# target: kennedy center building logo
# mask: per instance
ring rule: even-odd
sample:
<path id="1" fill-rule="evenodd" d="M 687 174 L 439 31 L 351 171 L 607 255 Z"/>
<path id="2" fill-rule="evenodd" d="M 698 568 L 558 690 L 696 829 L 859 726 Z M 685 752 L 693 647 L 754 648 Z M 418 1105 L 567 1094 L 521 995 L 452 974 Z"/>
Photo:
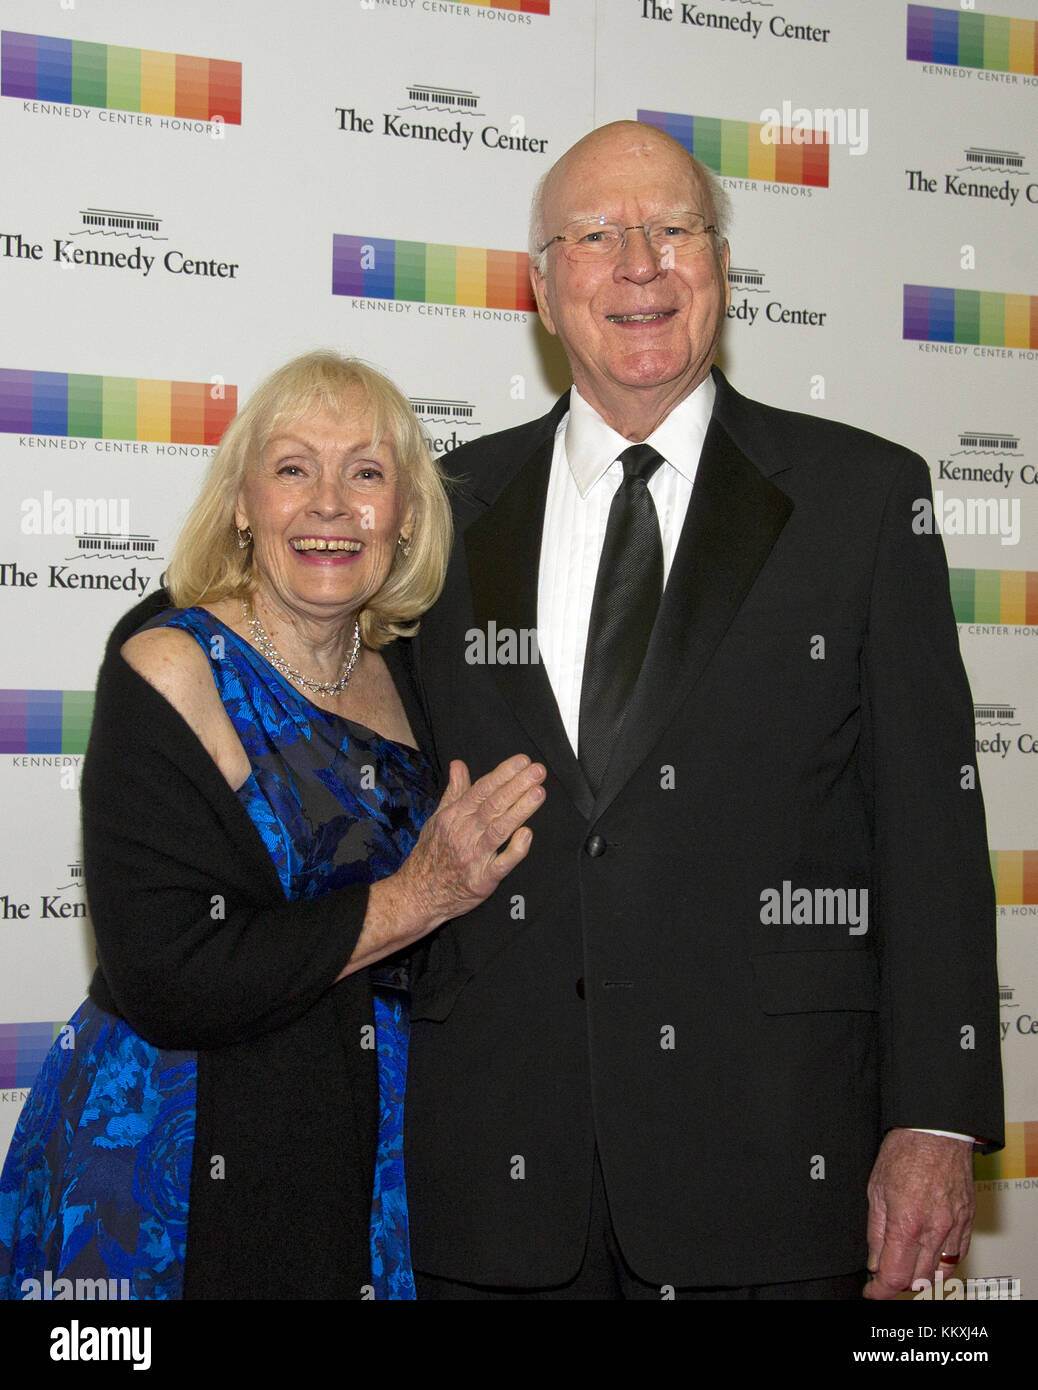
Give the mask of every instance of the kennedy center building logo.
<path id="1" fill-rule="evenodd" d="M 1038 470 L 1029 459 L 1022 439 L 1009 429 L 989 428 L 962 428 L 956 432 L 956 446 L 945 450 L 931 465 L 934 481 L 941 485 L 934 489 L 933 512 L 935 520 L 941 518 L 941 533 L 965 535 L 999 535 L 1003 544 L 1016 544 L 1020 536 L 1021 499 L 1010 490 L 1038 485 Z M 962 484 L 985 484 L 983 493 L 963 496 L 959 495 Z M 945 484 L 954 484 L 954 492 L 949 496 L 945 491 Z"/>
<path id="2" fill-rule="evenodd" d="M 1006 431 L 966 429 L 958 433 L 959 449 L 950 451 L 953 456 L 959 455 L 978 454 L 1019 458 L 1020 438 Z"/>
<path id="3" fill-rule="evenodd" d="M 442 87 L 424 81 L 406 84 L 405 99 L 395 110 L 372 114 L 352 105 L 334 107 L 339 131 L 354 137 L 374 136 L 417 141 L 454 148 L 463 153 L 473 149 L 542 155 L 548 150 L 549 141 L 546 135 L 538 136 L 528 131 L 523 115 L 499 116 L 476 132 L 463 124 L 462 118 L 485 118 L 485 113 L 479 110 L 481 97 L 469 89 Z"/>
<path id="4" fill-rule="evenodd" d="M 750 296 L 766 297 L 771 294 L 766 282 L 768 278 L 763 270 L 753 267 L 731 266 L 728 277 L 732 293 L 731 302 L 726 312 L 727 319 L 752 328 L 759 325 L 786 325 L 814 327 L 824 327 L 829 316 L 829 310 L 820 309 L 817 305 L 791 305 L 772 296 L 765 304 L 759 297 L 755 302 Z"/>
<path id="5" fill-rule="evenodd" d="M 241 264 L 206 254 L 185 254 L 180 245 L 164 251 L 157 243 L 167 243 L 170 239 L 164 228 L 164 219 L 153 213 L 90 207 L 79 210 L 79 226 L 49 240 L 35 240 L 39 232 L 24 230 L 0 230 L 0 259 L 11 264 L 4 269 L 16 273 L 48 264 L 68 268 L 84 268 L 91 271 L 129 271 L 147 280 L 153 269 L 176 276 L 180 284 L 189 280 L 236 281 Z"/>
<path id="6" fill-rule="evenodd" d="M 1038 182 L 1033 182 L 1024 154 L 1017 150 L 973 145 L 962 148 L 958 158 L 947 161 L 955 166 L 936 173 L 922 168 L 906 169 L 907 190 L 917 194 L 980 200 L 1009 209 L 1038 207 Z"/>
<path id="7" fill-rule="evenodd" d="M 4 30 L 0 36 L 0 94 L 30 103 L 29 110 L 39 103 L 152 114 L 157 116 L 235 125 L 241 124 L 242 63 Z"/>
<path id="8" fill-rule="evenodd" d="M 88 915 L 84 892 L 84 873 L 81 859 L 66 864 L 66 869 L 58 876 L 64 881 L 39 894 L 39 909 L 35 909 L 32 901 L 33 893 L 28 899 L 10 891 L 0 893 L 0 923 L 13 923 L 17 922 L 85 919 Z"/>
<path id="9" fill-rule="evenodd" d="M 470 431 L 482 428 L 482 421 L 478 419 L 475 405 L 469 401 L 428 396 L 412 397 L 408 401 L 425 428 L 426 440 L 431 452 L 437 457 L 460 446 L 466 440 L 457 433 L 459 427 Z"/>

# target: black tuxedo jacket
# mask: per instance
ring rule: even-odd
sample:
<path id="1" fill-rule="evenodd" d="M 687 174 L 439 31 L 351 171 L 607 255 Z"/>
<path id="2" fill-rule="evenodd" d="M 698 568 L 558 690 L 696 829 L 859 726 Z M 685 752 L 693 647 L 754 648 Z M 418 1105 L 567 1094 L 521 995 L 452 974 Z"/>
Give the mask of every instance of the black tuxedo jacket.
<path id="1" fill-rule="evenodd" d="M 562 1284 L 577 1272 L 584 1248 L 596 1141 L 618 1241 L 636 1275 L 662 1285 L 726 1285 L 817 1278 L 865 1266 L 866 1181 L 883 1132 L 892 1125 L 947 1129 L 1001 1141 L 993 896 L 975 762 L 971 697 L 960 659 L 941 538 L 913 532 L 913 500 L 930 495 L 928 471 L 917 455 L 859 430 L 745 400 L 716 371 L 717 397 L 688 512 L 644 665 L 597 797 L 585 785 L 542 665 L 514 659 L 530 650 L 518 635 L 536 629 L 538 559 L 553 440 L 566 398 L 544 419 L 468 444 L 449 459 L 463 483 L 456 507 L 457 538 L 444 593 L 417 637 L 420 674 L 440 762 L 464 758 L 474 778 L 520 750 L 548 765 L 547 800 L 533 819 L 533 849 L 492 898 L 432 939 L 416 979 L 406 1115 L 406 1167 L 415 1268 L 462 1281 L 506 1285 Z M 506 629 L 517 635 L 510 663 Z"/>

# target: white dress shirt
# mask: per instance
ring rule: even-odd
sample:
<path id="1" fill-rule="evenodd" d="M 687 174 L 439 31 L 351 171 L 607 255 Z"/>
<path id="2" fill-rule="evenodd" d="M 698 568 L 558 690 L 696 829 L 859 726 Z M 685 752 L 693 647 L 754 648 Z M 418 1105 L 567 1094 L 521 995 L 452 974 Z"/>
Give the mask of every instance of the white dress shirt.
<path id="1" fill-rule="evenodd" d="M 611 502 L 624 477 L 619 456 L 632 442 L 612 429 L 573 386 L 570 392 L 570 408 L 557 427 L 546 499 L 539 569 L 537 639 L 539 656 L 546 669 L 571 746 L 577 753 L 581 684 L 592 602 Z M 665 588 L 691 497 L 695 477 L 717 390 L 710 375 L 675 408 L 646 440 L 665 460 L 647 483 L 660 523 Z M 972 1136 L 937 1130 L 919 1131 L 972 1142 Z"/>
<path id="2" fill-rule="evenodd" d="M 612 500 L 624 477 L 619 455 L 632 443 L 610 427 L 573 387 L 570 393 L 570 407 L 557 429 L 545 508 L 538 583 L 538 648 L 574 752 L 577 748 L 581 683 L 594 590 Z M 646 440 L 665 460 L 647 483 L 660 523 L 663 557 L 664 587 L 667 582 L 690 499 L 696 470 L 714 405 L 715 385 L 710 376 L 675 408 Z"/>

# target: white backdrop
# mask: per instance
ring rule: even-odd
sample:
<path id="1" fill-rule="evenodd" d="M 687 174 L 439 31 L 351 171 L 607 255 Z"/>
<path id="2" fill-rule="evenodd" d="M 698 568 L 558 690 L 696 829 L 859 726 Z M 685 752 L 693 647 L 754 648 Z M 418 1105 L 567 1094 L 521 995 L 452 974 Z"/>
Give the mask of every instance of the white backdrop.
<path id="1" fill-rule="evenodd" d="M 270 0 L 186 0 L 144 7 L 127 0 L 5 0 L 0 107 L 0 602 L 5 638 L 0 651 L 0 1146 L 5 1147 L 43 1050 L 82 997 L 94 960 L 81 882 L 77 789 L 95 675 L 107 630 L 139 595 L 153 591 L 222 425 L 269 369 L 319 344 L 362 356 L 393 376 L 427 421 L 438 450 L 540 414 L 567 383 L 564 364 L 520 293 L 529 195 L 537 177 L 588 128 L 639 114 L 684 135 L 731 189 L 733 298 L 721 362 L 739 390 L 779 405 L 843 419 L 911 445 L 929 461 L 944 523 L 963 651 L 978 707 L 978 756 L 997 880 L 1009 1147 L 979 1166 L 979 1224 L 967 1275 L 1016 1279 L 1019 1298 L 1038 1290 L 1038 530 L 1038 286 L 1033 253 L 1038 225 L 1038 11 L 1032 0 L 999 0 L 999 16 L 885 0 L 723 0 L 667 5 L 648 0 L 352 0 L 305 0 L 289 9 Z M 762 144 L 756 129 L 772 109 L 791 130 L 829 131 L 826 147 Z"/>

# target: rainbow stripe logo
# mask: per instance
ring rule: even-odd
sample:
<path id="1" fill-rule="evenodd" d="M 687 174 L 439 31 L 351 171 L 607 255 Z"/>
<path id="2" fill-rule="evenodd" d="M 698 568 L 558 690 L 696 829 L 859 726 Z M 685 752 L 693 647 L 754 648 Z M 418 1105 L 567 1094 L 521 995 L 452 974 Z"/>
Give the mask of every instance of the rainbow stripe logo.
<path id="1" fill-rule="evenodd" d="M 996 890 L 996 900 L 999 905 L 1009 906 L 1038 904 L 1038 850 L 1000 850 L 989 851 L 992 874 Z"/>
<path id="2" fill-rule="evenodd" d="M 829 187 L 829 138 L 825 131 L 809 132 L 751 122 L 638 109 L 637 119 L 666 133 L 683 145 L 688 152 L 718 174 L 761 181 Z"/>
<path id="3" fill-rule="evenodd" d="M 1022 571 L 951 569 L 949 573 L 952 600 L 956 622 L 961 623 L 1028 625 L 1038 623 L 1038 571 Z"/>
<path id="4" fill-rule="evenodd" d="M 513 11 L 524 13 L 549 15 L 550 11 L 550 0 L 467 0 L 467 2 L 482 7 Z"/>
<path id="5" fill-rule="evenodd" d="M 25 690 L 0 690 L 0 754 L 83 754 L 86 749 L 92 718 L 95 697 L 93 691 Z"/>
<path id="6" fill-rule="evenodd" d="M 0 1023 L 0 1087 L 26 1088 L 32 1085 L 49 1051 L 64 1026 L 64 1022 Z"/>
<path id="7" fill-rule="evenodd" d="M 1038 22 L 1028 19 L 1010 18 L 970 11 L 909 4 L 907 8 L 907 41 L 906 56 L 908 60 L 1028 74 L 1038 73 Z"/>
<path id="8" fill-rule="evenodd" d="M 0 95 L 129 111 L 241 125 L 242 63 L 236 62 L 8 31 L 0 35 Z"/>
<path id="9" fill-rule="evenodd" d="M 906 284 L 903 288 L 903 339 L 1021 348 L 1038 348 L 1038 296 Z"/>
<path id="10" fill-rule="evenodd" d="M 213 399 L 211 383 L 170 381 L 58 373 L 0 368 L 0 432 L 216 445 L 237 411 L 237 386 L 222 385 L 222 398 Z"/>
<path id="11" fill-rule="evenodd" d="M 1008 1122 L 1005 1127 L 1005 1148 L 1000 1152 L 975 1156 L 975 1181 L 985 1181 L 999 1179 L 1017 1179 L 1038 1177 L 1038 1121 Z"/>
<path id="12" fill-rule="evenodd" d="M 332 294 L 534 312 L 536 308 L 529 281 L 528 255 L 517 252 L 337 234 L 333 236 Z"/>

